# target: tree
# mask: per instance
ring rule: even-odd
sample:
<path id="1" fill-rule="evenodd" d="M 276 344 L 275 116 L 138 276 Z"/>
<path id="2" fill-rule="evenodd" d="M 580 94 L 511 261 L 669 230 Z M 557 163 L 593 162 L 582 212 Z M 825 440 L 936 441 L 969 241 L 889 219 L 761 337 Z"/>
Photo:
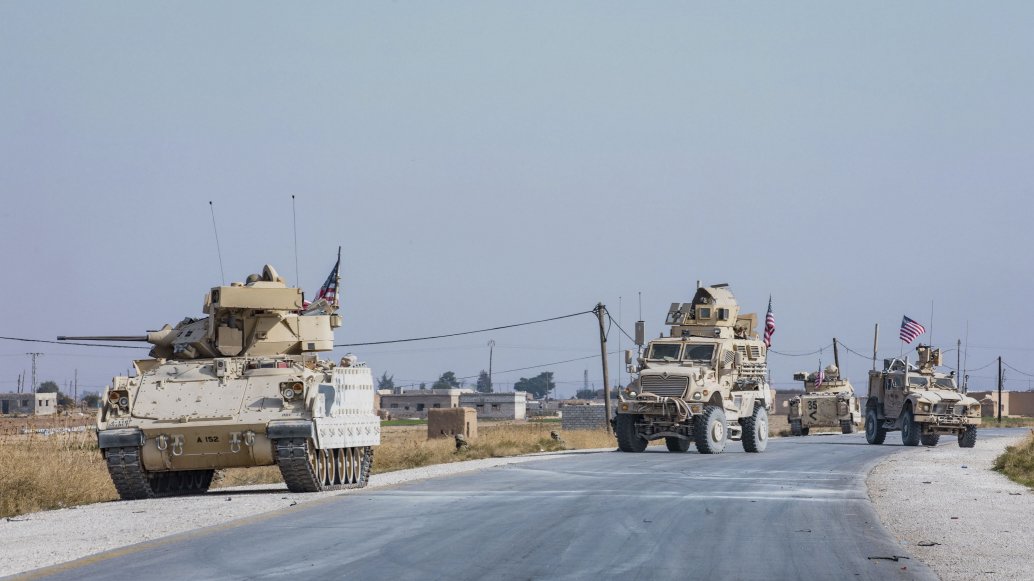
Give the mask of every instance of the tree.
<path id="1" fill-rule="evenodd" d="M 95 393 L 86 393 L 82 398 L 82 403 L 88 408 L 97 408 L 100 401 L 100 396 Z"/>
<path id="2" fill-rule="evenodd" d="M 600 390 L 590 389 L 578 389 L 576 393 L 576 399 L 581 399 L 586 400 L 595 399 L 602 395 Z"/>
<path id="3" fill-rule="evenodd" d="M 393 380 L 393 375 L 389 377 L 385 370 L 381 377 L 377 381 L 377 386 L 378 390 L 394 390 L 395 386 Z"/>
<path id="4" fill-rule="evenodd" d="M 443 373 L 437 381 L 432 385 L 432 389 L 444 389 L 457 388 L 461 385 L 460 381 L 456 378 L 455 373 L 451 371 L 448 371 Z"/>
<path id="5" fill-rule="evenodd" d="M 481 370 L 478 377 L 476 385 L 476 391 L 482 393 L 493 393 L 493 388 L 491 380 L 488 374 L 485 370 Z"/>
<path id="6" fill-rule="evenodd" d="M 514 386 L 514 391 L 524 391 L 532 394 L 536 399 L 540 399 L 548 395 L 550 391 L 554 390 L 556 386 L 553 380 L 553 372 L 544 372 L 530 379 L 522 377 Z"/>
<path id="7" fill-rule="evenodd" d="M 38 387 L 37 392 L 42 393 L 59 393 L 59 386 L 53 381 L 43 381 Z"/>

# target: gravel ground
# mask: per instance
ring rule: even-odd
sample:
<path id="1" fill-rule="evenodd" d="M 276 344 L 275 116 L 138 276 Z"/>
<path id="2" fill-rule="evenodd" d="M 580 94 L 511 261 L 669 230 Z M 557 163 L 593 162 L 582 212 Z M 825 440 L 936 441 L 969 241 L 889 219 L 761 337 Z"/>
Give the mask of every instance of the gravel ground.
<path id="1" fill-rule="evenodd" d="M 1034 549 L 1032 518 L 1034 514 L 1034 492 L 991 470 L 994 459 L 1008 446 L 1020 441 L 1022 436 L 979 439 L 974 449 L 960 449 L 953 438 L 943 438 L 944 443 L 934 448 L 919 448 L 892 455 L 874 468 L 867 480 L 869 494 L 885 527 L 915 556 L 946 580 L 994 579 L 999 580 L 1028 580 L 1034 578 L 1030 560 Z"/>
<path id="2" fill-rule="evenodd" d="M 0 576 L 7 576 L 77 559 L 101 552 L 205 527 L 221 525 L 231 521 L 347 494 L 361 494 L 366 490 L 386 487 L 418 480 L 486 469 L 498 466 L 560 457 L 565 454 L 610 451 L 610 447 L 602 450 L 579 450 L 514 457 L 465 461 L 373 475 L 366 489 L 305 494 L 289 493 L 284 485 L 261 485 L 216 489 L 203 496 L 104 503 L 28 514 L 0 520 L 0 539 L 3 543 Z"/>

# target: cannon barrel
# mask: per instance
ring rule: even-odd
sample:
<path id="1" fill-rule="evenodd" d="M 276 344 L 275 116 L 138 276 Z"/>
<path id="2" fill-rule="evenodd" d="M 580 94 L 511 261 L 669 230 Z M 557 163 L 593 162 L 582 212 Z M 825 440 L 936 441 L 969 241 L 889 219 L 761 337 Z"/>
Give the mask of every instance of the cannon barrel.
<path id="1" fill-rule="evenodd" d="M 105 341 L 128 342 L 148 342 L 148 336 L 143 335 L 141 336 L 58 336 L 56 340 L 60 341 L 73 340 L 78 341 L 82 340 L 93 341 Z"/>

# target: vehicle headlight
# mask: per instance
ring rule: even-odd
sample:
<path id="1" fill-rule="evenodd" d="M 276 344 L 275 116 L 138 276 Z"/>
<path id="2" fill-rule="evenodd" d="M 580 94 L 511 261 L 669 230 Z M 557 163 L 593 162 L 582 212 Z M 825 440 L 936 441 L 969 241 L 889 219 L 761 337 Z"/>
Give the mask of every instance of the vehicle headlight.
<path id="1" fill-rule="evenodd" d="M 629 391 L 629 393 L 628 395 L 633 398 L 637 397 L 637 393 L 634 391 Z"/>
<path id="2" fill-rule="evenodd" d="M 124 396 L 123 396 L 119 398 L 118 403 L 120 407 L 127 408 L 129 403 L 128 397 Z"/>
<path id="3" fill-rule="evenodd" d="M 979 403 L 975 404 L 972 404 L 969 408 L 969 413 L 972 415 L 979 416 L 981 412 L 981 407 Z"/>
<path id="4" fill-rule="evenodd" d="M 699 391 L 692 394 L 694 395 L 692 396 L 694 400 L 700 400 L 702 397 L 701 391 L 700 393 Z"/>
<path id="5" fill-rule="evenodd" d="M 930 412 L 931 408 L 931 404 L 921 402 L 919 405 L 920 411 L 926 413 Z"/>
<path id="6" fill-rule="evenodd" d="M 304 388 L 302 382 L 285 382 L 280 384 L 281 389 L 280 391 L 282 396 L 285 400 L 290 401 L 302 395 Z"/>

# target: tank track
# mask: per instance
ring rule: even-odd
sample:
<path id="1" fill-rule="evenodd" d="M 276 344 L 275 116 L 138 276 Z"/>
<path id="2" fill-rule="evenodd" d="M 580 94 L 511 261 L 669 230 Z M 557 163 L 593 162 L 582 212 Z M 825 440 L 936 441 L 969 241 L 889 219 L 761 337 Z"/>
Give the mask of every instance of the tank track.
<path id="1" fill-rule="evenodd" d="M 345 483 L 329 484 L 325 481 L 321 482 L 309 460 L 309 454 L 312 444 L 311 440 L 304 438 L 288 438 L 275 440 L 274 445 L 276 456 L 276 461 L 285 482 L 291 492 L 313 492 L 363 488 L 367 485 L 373 461 L 373 449 L 370 445 L 363 448 L 363 456 L 360 466 L 359 478 L 354 483 Z"/>
<path id="2" fill-rule="evenodd" d="M 119 496 L 124 500 L 132 500 L 198 494 L 206 493 L 214 475 L 214 470 L 200 470 L 157 472 L 148 472 L 140 463 L 140 447 L 106 448 L 104 455 L 108 470 Z"/>

